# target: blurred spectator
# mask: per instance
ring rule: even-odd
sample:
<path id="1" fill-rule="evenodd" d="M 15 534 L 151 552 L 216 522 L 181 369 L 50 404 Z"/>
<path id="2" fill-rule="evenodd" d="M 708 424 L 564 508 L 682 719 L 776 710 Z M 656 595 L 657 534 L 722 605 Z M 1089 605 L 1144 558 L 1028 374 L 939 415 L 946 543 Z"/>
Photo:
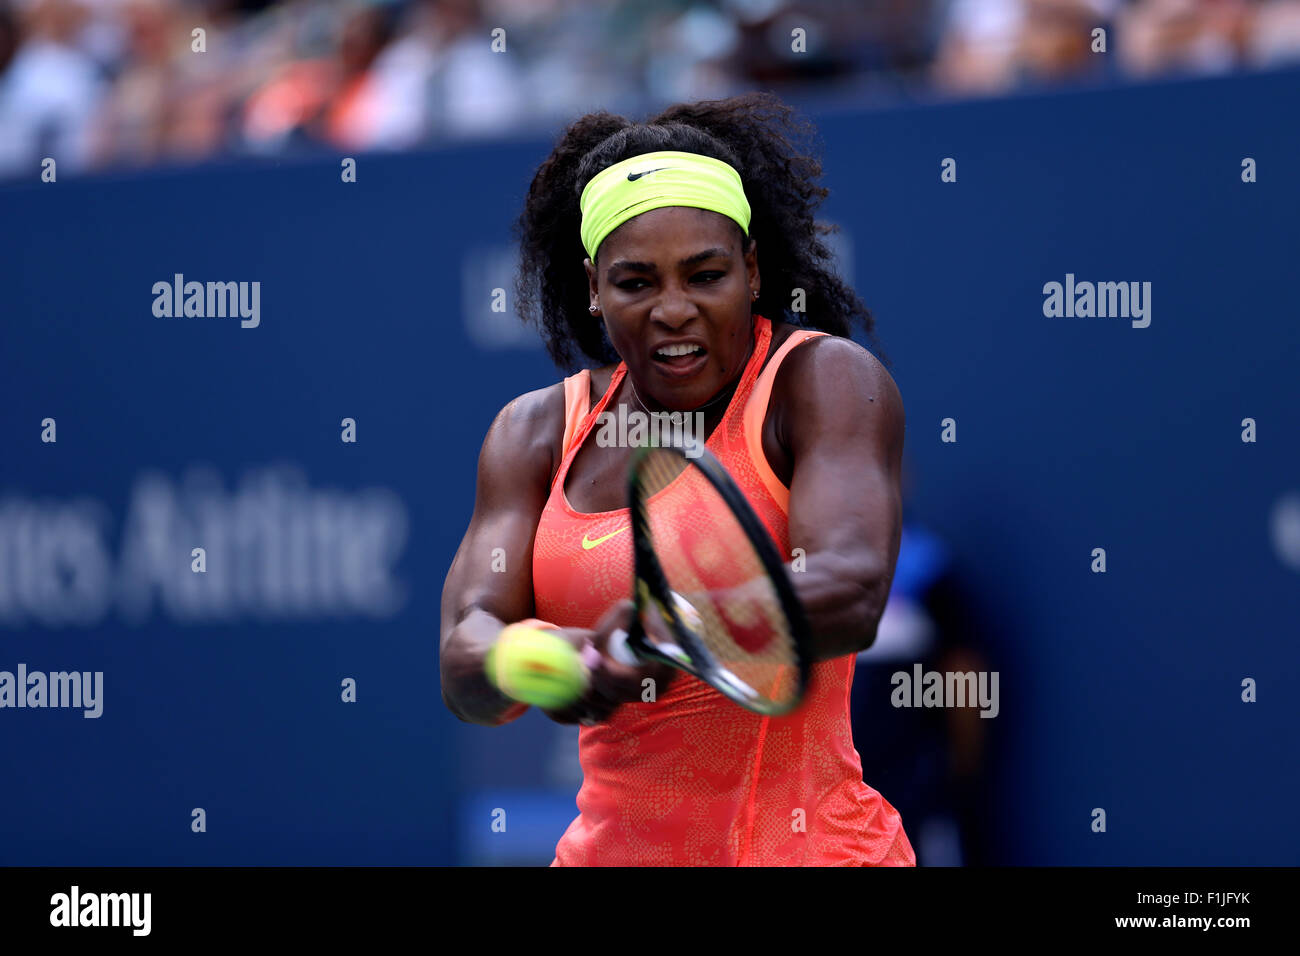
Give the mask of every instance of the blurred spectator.
<path id="1" fill-rule="evenodd" d="M 509 48 L 510 31 L 504 24 L 488 23 L 480 12 L 477 0 L 438 0 L 433 5 L 438 61 L 435 73 L 432 106 L 434 128 L 449 136 L 489 135 L 510 132 L 514 122 L 521 117 L 524 95 L 521 79 Z M 493 52 L 491 31 L 497 27 L 505 30 L 505 52 Z"/>
<path id="2" fill-rule="evenodd" d="M 1221 0 L 1209 3 L 1198 0 L 1142 0 L 1123 11 L 1120 22 L 1122 42 L 1121 51 L 1124 68 L 1133 76 L 1143 76 L 1179 72 L 1221 72 L 1232 68 L 1240 61 L 1252 13 L 1251 6 L 1242 0 Z"/>
<path id="3" fill-rule="evenodd" d="M 1015 55 L 1025 15 L 1025 4 L 1020 0 L 954 0 L 950 7 L 949 18 L 933 68 L 934 83 L 941 89 L 986 93 L 998 92 L 1009 88 L 1015 80 Z"/>
<path id="4" fill-rule="evenodd" d="M 14 176 L 21 172 L 35 175 L 43 158 L 53 156 L 64 170 L 78 171 L 91 161 L 90 127 L 104 88 L 95 62 L 76 45 L 79 31 L 86 19 L 86 9 L 75 0 L 38 0 L 19 13 L 21 43 L 0 78 L 0 172 Z"/>
<path id="5" fill-rule="evenodd" d="M 1059 83 L 1109 71 L 1113 49 L 1112 21 L 1121 0 L 954 0 L 949 27 L 934 64 L 935 84 L 948 91 L 1000 93 L 1022 83 Z M 1098 28 L 1107 30 L 1106 53 L 1094 52 L 1092 31 Z"/>
<path id="6" fill-rule="evenodd" d="M 377 82 L 373 67 L 378 56 L 395 34 L 394 10 L 380 5 L 360 5 L 349 8 L 336 26 L 338 35 L 321 55 L 307 55 L 284 64 L 271 79 L 250 96 L 244 113 L 243 138 L 254 147 L 273 147 L 298 137 L 348 148 L 367 146 L 385 101 L 376 92 Z"/>
<path id="7" fill-rule="evenodd" d="M 167 121 L 172 112 L 189 107 L 189 102 L 178 102 L 174 92 L 182 54 L 177 45 L 188 45 L 188 39 L 180 31 L 185 28 L 176 20 L 177 12 L 170 0 L 125 0 L 118 7 L 125 30 L 124 62 L 97 122 L 96 143 L 97 159 L 102 162 L 153 162 L 165 156 Z"/>
<path id="8" fill-rule="evenodd" d="M 1093 52 L 1092 30 L 1103 27 L 1109 35 L 1110 20 L 1118 3 L 1107 0 L 1027 0 L 1017 51 L 1017 63 L 1022 79 L 1051 82 L 1084 76 L 1103 71 L 1113 52 L 1108 41 L 1105 54 Z"/>
<path id="9" fill-rule="evenodd" d="M 1248 64 L 1259 66 L 1279 65 L 1295 61 L 1300 50 L 1300 0 L 1274 0 L 1261 5 L 1250 22 L 1245 40 L 1245 59 Z"/>

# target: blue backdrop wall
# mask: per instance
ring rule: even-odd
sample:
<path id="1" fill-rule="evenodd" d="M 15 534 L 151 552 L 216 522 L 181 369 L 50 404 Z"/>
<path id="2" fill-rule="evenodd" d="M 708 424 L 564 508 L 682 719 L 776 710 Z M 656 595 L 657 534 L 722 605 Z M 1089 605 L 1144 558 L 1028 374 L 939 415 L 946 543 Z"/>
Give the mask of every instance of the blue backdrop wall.
<path id="1" fill-rule="evenodd" d="M 0 196 L 0 670 L 103 672 L 100 717 L 74 709 L 0 708 L 0 863 L 80 865 L 545 862 L 574 806 L 574 732 L 531 715 L 503 729 L 462 726 L 441 705 L 436 661 L 441 582 L 471 511 L 476 450 L 494 413 L 513 396 L 558 378 L 533 338 L 492 306 L 494 288 L 510 290 L 509 226 L 548 143 L 532 141 L 358 159 L 357 183 L 343 184 L 337 158 L 11 185 Z M 882 343 L 906 403 L 913 508 L 946 537 L 979 599 L 1001 676 L 991 832 L 1001 862 L 1047 864 L 1300 864 L 1295 689 L 1300 681 L 1300 332 L 1295 305 L 1300 139 L 1300 74 L 1290 73 L 879 112 L 829 110 L 814 116 L 825 142 L 827 218 L 842 224 L 841 265 L 878 316 Z M 1149 322 L 1044 315 L 1045 282 L 1150 282 Z M 185 280 L 259 282 L 259 320 L 156 316 L 154 286 Z M 507 834 L 491 832 L 492 808 L 515 810 Z M 191 572 L 194 547 L 206 548 L 207 574 Z M 1093 548 L 1106 549 L 1107 573 L 1092 573 Z M 941 182 L 943 159 L 955 159 L 957 182 Z M 356 443 L 341 441 L 343 418 L 356 421 Z M 1242 702 L 1244 679 L 1257 681 L 1257 703 Z M 1258 182 L 1242 182 L 1244 158 L 1257 163 Z M 1242 442 L 1244 418 L 1257 422 L 1257 442 Z M 1090 828 L 1097 807 L 1108 812 L 1104 835 Z M 948 417 L 958 441 L 940 441 Z"/>

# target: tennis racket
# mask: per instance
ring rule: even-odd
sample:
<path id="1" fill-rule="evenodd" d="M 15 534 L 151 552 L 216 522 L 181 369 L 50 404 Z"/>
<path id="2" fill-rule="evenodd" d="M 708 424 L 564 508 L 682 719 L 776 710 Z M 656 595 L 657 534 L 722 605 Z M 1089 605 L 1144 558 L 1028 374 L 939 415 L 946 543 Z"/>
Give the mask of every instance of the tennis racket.
<path id="1" fill-rule="evenodd" d="M 609 653 L 628 667 L 647 660 L 666 663 L 697 677 L 748 710 L 776 716 L 796 708 L 806 691 L 811 664 L 810 635 L 807 618 L 769 533 L 725 468 L 702 445 L 688 446 L 681 442 L 636 448 L 627 478 L 634 553 L 634 597 L 636 608 L 630 631 L 611 634 Z"/>

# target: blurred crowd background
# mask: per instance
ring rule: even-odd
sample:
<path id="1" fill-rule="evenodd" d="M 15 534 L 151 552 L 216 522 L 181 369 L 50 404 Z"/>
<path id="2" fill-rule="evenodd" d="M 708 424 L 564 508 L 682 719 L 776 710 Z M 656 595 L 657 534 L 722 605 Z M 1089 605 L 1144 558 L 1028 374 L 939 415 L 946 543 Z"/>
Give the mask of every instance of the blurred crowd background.
<path id="1" fill-rule="evenodd" d="M 767 87 L 796 102 L 802 96 L 846 96 L 856 104 L 923 97 L 993 95 L 1023 87 L 1264 68 L 1300 58 L 1300 0 L 626 0 L 0 0 L 0 176 L 27 175 L 47 156 L 57 157 L 61 172 L 308 149 L 399 149 L 442 141 L 535 133 L 595 107 L 634 113 L 670 102 Z M 1093 53 L 1092 29 L 1106 28 L 1107 54 Z M 795 28 L 802 28 L 803 50 L 792 49 Z"/>

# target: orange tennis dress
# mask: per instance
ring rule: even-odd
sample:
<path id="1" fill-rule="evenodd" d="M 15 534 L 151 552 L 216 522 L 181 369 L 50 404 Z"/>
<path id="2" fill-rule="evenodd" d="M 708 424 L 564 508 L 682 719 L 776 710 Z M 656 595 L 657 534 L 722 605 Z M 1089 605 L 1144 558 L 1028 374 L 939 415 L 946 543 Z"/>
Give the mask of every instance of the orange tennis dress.
<path id="1" fill-rule="evenodd" d="M 583 865 L 915 865 L 915 856 L 896 809 L 862 780 L 861 762 L 852 742 L 849 701 L 856 656 L 848 655 L 815 664 L 805 702 L 790 714 L 773 718 L 748 711 L 694 677 L 680 673 L 656 702 L 623 704 L 602 724 L 578 729 L 584 779 L 576 800 L 579 813 L 559 841 L 552 866 Z M 571 507 L 563 490 L 567 471 L 627 372 L 620 363 L 602 400 L 591 410 L 587 370 L 565 379 L 566 419 L 563 455 L 534 539 L 533 576 L 537 617 L 565 627 L 592 628 L 612 604 L 628 598 L 634 576 L 629 510 L 582 514 Z M 707 440 L 707 447 L 730 472 L 784 555 L 790 555 L 787 525 L 789 493 L 769 467 L 760 438 L 776 370 L 789 351 L 821 332 L 799 330 L 790 335 L 764 369 L 772 333 L 770 320 L 755 316 L 756 346 L 722 421 Z M 657 507 L 670 510 L 671 484 Z"/>

